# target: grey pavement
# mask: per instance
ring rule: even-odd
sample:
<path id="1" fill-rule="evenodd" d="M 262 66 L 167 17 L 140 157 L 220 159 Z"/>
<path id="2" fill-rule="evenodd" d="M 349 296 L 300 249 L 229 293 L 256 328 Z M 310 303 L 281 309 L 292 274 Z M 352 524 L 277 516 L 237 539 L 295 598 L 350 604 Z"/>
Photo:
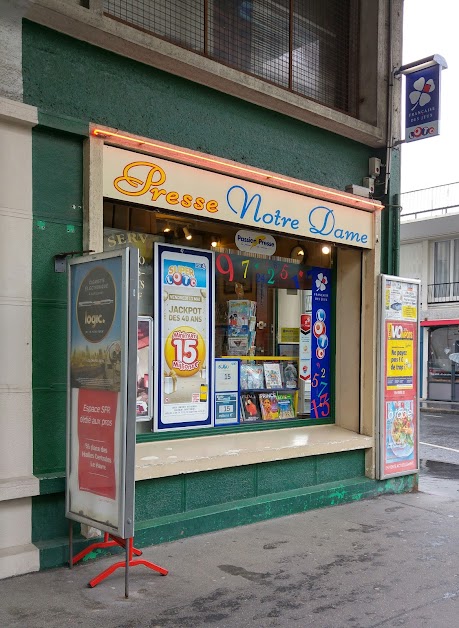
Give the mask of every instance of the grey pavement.
<path id="1" fill-rule="evenodd" d="M 170 573 L 164 577 L 140 567 L 131 568 L 130 599 L 124 599 L 124 575 L 121 570 L 93 589 L 86 588 L 87 582 L 117 559 L 113 557 L 88 562 L 72 569 L 61 568 L 0 581 L 0 626 L 7 628 L 19 627 L 50 628 L 66 626 L 134 628 L 160 628 L 205 627 L 238 628 L 249 624 L 255 628 L 276 626 L 351 627 L 368 628 L 402 626 L 410 628 L 450 628 L 459 624 L 459 503 L 456 480 L 452 497 L 429 485 L 425 490 L 421 479 L 419 493 L 385 496 L 290 516 L 147 548 L 144 557 L 170 569 Z"/>

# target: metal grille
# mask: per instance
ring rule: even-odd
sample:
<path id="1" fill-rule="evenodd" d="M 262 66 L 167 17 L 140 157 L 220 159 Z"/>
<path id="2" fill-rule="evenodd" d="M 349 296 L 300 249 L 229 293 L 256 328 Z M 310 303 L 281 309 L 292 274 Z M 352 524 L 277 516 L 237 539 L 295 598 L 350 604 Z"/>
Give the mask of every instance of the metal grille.
<path id="1" fill-rule="evenodd" d="M 359 31 L 358 16 L 359 0 L 104 0 L 104 9 L 106 14 L 125 23 L 163 38 L 173 43 L 339 110 L 357 116 L 358 35 Z"/>

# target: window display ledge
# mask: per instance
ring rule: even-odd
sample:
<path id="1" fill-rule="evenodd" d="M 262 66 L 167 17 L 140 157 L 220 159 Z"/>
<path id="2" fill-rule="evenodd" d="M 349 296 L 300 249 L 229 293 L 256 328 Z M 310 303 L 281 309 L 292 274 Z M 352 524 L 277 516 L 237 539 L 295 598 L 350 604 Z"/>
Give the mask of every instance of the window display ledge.
<path id="1" fill-rule="evenodd" d="M 203 436 L 199 438 L 186 438 L 178 440 L 138 443 L 136 447 L 136 481 L 212 470 L 309 456 L 370 448 L 374 445 L 374 439 L 333 425 L 322 425 L 287 429 Z"/>

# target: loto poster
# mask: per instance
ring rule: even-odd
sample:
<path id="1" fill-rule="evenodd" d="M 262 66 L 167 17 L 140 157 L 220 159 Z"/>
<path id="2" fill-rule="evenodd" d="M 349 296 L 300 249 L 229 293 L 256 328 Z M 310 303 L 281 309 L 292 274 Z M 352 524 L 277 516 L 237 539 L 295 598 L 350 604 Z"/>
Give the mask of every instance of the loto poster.
<path id="1" fill-rule="evenodd" d="M 155 430 L 213 426 L 213 375 L 214 281 L 214 257 L 212 253 L 156 243 L 155 248 L 155 337 L 159 339 L 155 348 Z"/>
<path id="2" fill-rule="evenodd" d="M 418 419 L 419 415 L 418 392 L 418 343 L 419 281 L 382 275 L 381 279 L 380 358 L 380 387 L 379 432 L 380 437 L 378 470 L 380 479 L 395 476 L 415 473 L 419 470 L 418 449 Z"/>

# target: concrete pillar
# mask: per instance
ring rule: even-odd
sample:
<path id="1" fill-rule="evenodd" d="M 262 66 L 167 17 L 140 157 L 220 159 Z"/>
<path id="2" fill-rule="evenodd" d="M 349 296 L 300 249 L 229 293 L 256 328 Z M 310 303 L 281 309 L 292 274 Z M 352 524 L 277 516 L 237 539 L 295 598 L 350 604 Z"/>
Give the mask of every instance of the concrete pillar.
<path id="1" fill-rule="evenodd" d="M 31 496 L 39 493 L 39 481 L 33 476 L 32 423 L 32 311 L 31 292 L 32 270 L 32 128 L 37 122 L 37 108 L 0 97 L 0 348 L 0 578 L 37 570 L 39 566 L 38 550 L 31 544 Z"/>

